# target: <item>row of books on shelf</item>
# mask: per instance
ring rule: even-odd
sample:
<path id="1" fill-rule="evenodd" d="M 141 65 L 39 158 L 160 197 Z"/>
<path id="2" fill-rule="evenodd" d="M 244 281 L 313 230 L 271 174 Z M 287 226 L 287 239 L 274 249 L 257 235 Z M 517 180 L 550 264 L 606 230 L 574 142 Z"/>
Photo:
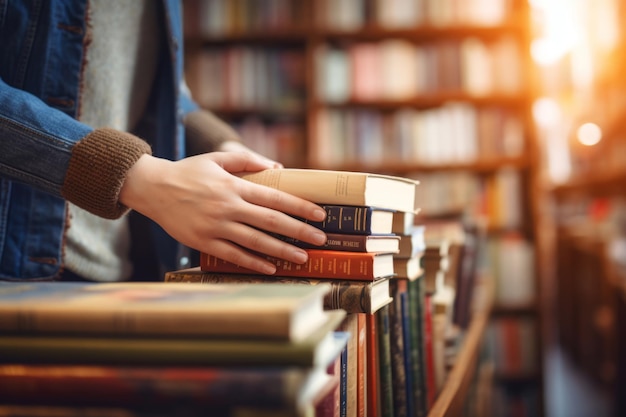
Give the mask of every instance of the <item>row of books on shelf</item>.
<path id="1" fill-rule="evenodd" d="M 338 2 L 330 0 L 311 2 L 314 7 L 315 23 L 318 28 L 347 31 L 361 29 L 368 26 L 374 26 L 390 29 L 413 28 L 423 25 L 443 26 L 448 25 L 465 25 L 490 26 L 503 24 L 513 13 L 510 0 L 475 0 L 460 2 L 452 0 L 345 0 Z M 306 18 L 306 2 L 302 0 L 186 0 L 185 5 L 188 35 L 223 36 L 272 30 L 293 30 L 310 22 Z"/>
<path id="2" fill-rule="evenodd" d="M 537 323 L 535 319 L 527 316 L 509 317 L 504 316 L 495 318 L 490 322 L 486 332 L 485 342 L 491 358 L 493 362 L 496 375 L 506 378 L 508 376 L 526 376 L 530 377 L 538 373 L 538 364 L 536 330 Z"/>
<path id="3" fill-rule="evenodd" d="M 305 57 L 301 51 L 287 48 L 256 48 L 248 46 L 234 46 L 226 48 L 204 48 L 200 53 L 193 56 L 188 66 L 188 79 L 192 86 L 196 99 L 205 106 L 213 108 L 230 108 L 245 109 L 270 108 L 282 111 L 302 111 L 304 104 L 305 76 Z"/>
<path id="4" fill-rule="evenodd" d="M 346 46 L 335 45 L 331 43 L 319 45 L 315 51 L 317 92 L 321 101 L 332 103 L 341 103 L 351 100 L 408 100 L 444 91 L 475 96 L 496 95 L 516 95 L 522 93 L 524 79 L 521 72 L 523 56 L 515 39 L 511 37 L 503 37 L 498 40 L 489 42 L 473 37 L 417 43 L 407 39 L 391 38 L 379 41 L 355 42 Z"/>
<path id="5" fill-rule="evenodd" d="M 439 107 L 425 110 L 403 107 L 388 112 L 372 109 L 324 109 L 319 111 L 316 119 L 317 129 L 317 151 L 319 155 L 327 155 L 327 164 L 339 163 L 343 161 L 361 161 L 367 163 L 375 163 L 387 160 L 403 161 L 407 163 L 428 164 L 465 164 L 483 160 L 518 157 L 524 153 L 525 137 L 519 114 L 497 107 L 477 108 L 468 103 L 450 102 Z"/>
<path id="6" fill-rule="evenodd" d="M 299 121 L 285 120 L 280 119 L 274 120 L 265 120 L 259 117 L 253 116 L 248 116 L 238 120 L 234 120 L 230 121 L 231 126 L 236 130 L 249 148 L 271 159 L 282 162 L 284 166 L 288 167 L 303 166 L 305 161 L 302 160 L 306 144 L 305 137 L 305 126 Z"/>
<path id="7" fill-rule="evenodd" d="M 537 282 L 535 278 L 536 274 L 534 269 L 535 261 L 534 245 L 518 233 L 511 232 L 498 236 L 491 237 L 488 241 L 485 253 L 492 268 L 495 285 L 495 303 L 504 306 L 528 308 L 532 306 L 536 299 Z"/>
<path id="8" fill-rule="evenodd" d="M 233 35 L 241 33 L 255 33 L 276 30 L 294 29 L 304 22 L 306 9 L 303 0 L 184 0 L 185 30 L 187 36 L 220 36 Z"/>
<path id="9" fill-rule="evenodd" d="M 427 223 L 416 217 L 417 182 L 409 179 L 364 173 L 282 169 L 264 171 L 244 176 L 247 180 L 295 194 L 321 204 L 327 211 L 326 221 L 312 224 L 328 233 L 328 243 L 322 248 L 308 248 L 309 262 L 298 266 L 273 258 L 278 268 L 276 276 L 260 275 L 202 252 L 199 267 L 165 274 L 164 283 L 1 283 L 0 292 L 0 403 L 11 407 L 12 412 L 34 413 L 39 406 L 56 416 L 77 415 L 81 407 L 94 408 L 105 415 L 146 416 L 173 415 L 194 416 L 211 411 L 211 415 L 235 416 L 252 415 L 337 417 L 342 416 L 425 416 L 444 384 L 453 359 L 472 310 L 473 263 L 476 245 L 458 222 Z"/>
<path id="10" fill-rule="evenodd" d="M 435 217 L 451 213 L 463 212 L 467 216 L 474 219 L 480 219 L 490 230 L 497 231 L 518 230 L 523 224 L 523 209 L 521 203 L 524 191 L 519 172 L 513 169 L 504 168 L 496 171 L 492 176 L 481 177 L 464 171 L 454 172 L 444 172 L 413 174 L 423 180 L 420 193 L 423 197 L 421 211 L 425 216 Z"/>
<path id="11" fill-rule="evenodd" d="M 369 27 L 375 27 L 389 29 L 411 29 L 422 26 L 452 26 L 456 25 L 477 26 L 490 26 L 502 24 L 513 14 L 510 0 L 471 0 L 462 2 L 451 0 L 354 0 L 339 2 L 328 0 L 318 2 L 316 19 L 319 27 L 329 29 L 346 31 L 357 30 Z"/>

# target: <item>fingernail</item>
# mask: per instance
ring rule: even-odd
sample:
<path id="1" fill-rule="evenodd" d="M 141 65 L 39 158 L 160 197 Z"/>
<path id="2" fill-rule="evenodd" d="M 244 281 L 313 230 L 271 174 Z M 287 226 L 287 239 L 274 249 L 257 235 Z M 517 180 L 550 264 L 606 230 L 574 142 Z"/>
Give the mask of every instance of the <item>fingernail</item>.
<path id="1" fill-rule="evenodd" d="M 276 273 L 276 267 L 275 265 L 267 264 L 262 264 L 261 268 L 263 273 L 268 275 L 272 275 Z"/>
<path id="2" fill-rule="evenodd" d="M 326 216 L 326 212 L 322 209 L 318 209 L 320 210 L 315 210 L 313 214 L 314 220 L 319 221 L 320 221 L 324 220 Z"/>
<path id="3" fill-rule="evenodd" d="M 297 250 L 295 251 L 294 252 L 294 258 L 295 262 L 300 264 L 305 263 L 308 259 L 308 255 L 305 251 Z"/>
<path id="4" fill-rule="evenodd" d="M 321 231 L 314 231 L 311 236 L 314 244 L 321 245 L 325 244 L 327 239 L 327 237 L 325 233 Z"/>

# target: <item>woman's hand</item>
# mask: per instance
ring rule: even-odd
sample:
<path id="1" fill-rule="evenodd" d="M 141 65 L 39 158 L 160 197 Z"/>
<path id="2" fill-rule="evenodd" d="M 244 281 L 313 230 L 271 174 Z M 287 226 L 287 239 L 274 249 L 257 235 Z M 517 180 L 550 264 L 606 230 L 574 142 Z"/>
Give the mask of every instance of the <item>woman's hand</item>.
<path id="1" fill-rule="evenodd" d="M 325 244 L 326 236 L 322 231 L 290 216 L 286 213 L 319 222 L 325 218 L 325 212 L 318 205 L 286 193 L 241 179 L 236 175 L 275 167 L 274 162 L 249 152 L 214 152 L 191 157 L 175 162 L 144 154 L 130 170 L 120 194 L 120 202 L 152 219 L 178 241 L 201 252 L 205 252 L 243 267 L 267 274 L 276 273 L 275 265 L 248 251 L 255 251 L 297 263 L 303 263 L 308 259 L 305 251 L 271 236 L 264 232 L 274 232 L 317 245 Z"/>

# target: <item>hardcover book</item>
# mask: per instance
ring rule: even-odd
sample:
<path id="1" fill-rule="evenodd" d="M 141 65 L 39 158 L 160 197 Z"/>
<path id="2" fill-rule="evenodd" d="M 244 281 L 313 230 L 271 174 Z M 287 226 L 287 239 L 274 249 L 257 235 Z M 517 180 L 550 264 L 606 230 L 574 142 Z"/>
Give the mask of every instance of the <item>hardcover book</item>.
<path id="1" fill-rule="evenodd" d="M 333 377 L 327 373 L 325 368 L 287 367 L 122 367 L 95 365 L 30 365 L 12 364 L 0 366 L 0 402 L 14 404 L 51 406 L 138 407 L 165 407 L 183 404 L 190 409 L 201 407 L 205 408 L 256 407 L 267 410 L 291 410 L 295 416 L 306 416 L 332 387 Z"/>
<path id="2" fill-rule="evenodd" d="M 362 206 L 319 204 L 326 212 L 325 220 L 318 222 L 302 219 L 303 221 L 329 233 L 354 234 L 368 235 L 369 234 L 391 234 L 393 221 L 394 211 L 385 209 L 368 206 Z"/>
<path id="3" fill-rule="evenodd" d="M 396 274 L 395 278 L 407 279 L 413 281 L 421 277 L 424 271 L 421 266 L 421 256 L 417 256 L 410 258 L 398 258 L 394 257 L 394 271 Z"/>
<path id="4" fill-rule="evenodd" d="M 201 271 L 199 267 L 195 267 L 182 270 L 166 272 L 164 282 L 221 283 L 273 283 L 309 285 L 328 284 L 332 288 L 324 295 L 324 310 L 342 309 L 349 313 L 366 313 L 371 314 L 377 311 L 383 306 L 389 304 L 392 300 L 389 294 L 389 277 L 368 281 L 298 277 L 254 275 L 252 274 L 214 273 Z"/>
<path id="5" fill-rule="evenodd" d="M 305 338 L 329 320 L 323 308 L 323 300 L 331 285 L 322 284 L 313 286 L 266 284 L 242 285 L 224 284 L 208 285 L 184 283 L 165 285 L 161 283 L 128 282 L 116 283 L 31 282 L 27 283 L 0 283 L 0 331 L 22 334 L 64 334 L 133 336 L 138 335 L 168 336 L 239 337 L 278 339 L 297 341 Z"/>
<path id="6" fill-rule="evenodd" d="M 244 175 L 243 178 L 252 182 L 274 188 L 316 203 L 362 206 L 368 206 L 400 211 L 417 212 L 416 195 L 418 181 L 400 177 L 361 172 L 287 168 L 289 169 L 270 169 Z"/>
<path id="7" fill-rule="evenodd" d="M 295 239 L 290 238 L 280 235 L 275 235 L 280 239 L 305 249 L 317 249 L 332 250 L 354 252 L 383 253 L 397 253 L 399 250 L 400 237 L 395 235 L 366 235 L 348 234 L 326 233 L 327 239 L 326 243 L 322 246 L 317 246 Z"/>
<path id="8" fill-rule="evenodd" d="M 381 416 L 386 417 L 395 417 L 394 399 L 392 361 L 391 346 L 391 332 L 390 313 L 391 305 L 387 305 L 379 310 L 376 314 L 377 322 L 376 320 L 378 356 L 379 364 L 378 370 L 379 372 L 379 387 L 377 391 L 379 393 Z"/>
<path id="9" fill-rule="evenodd" d="M 394 275 L 393 254 L 389 253 L 361 253 L 314 249 L 307 249 L 309 260 L 303 264 L 297 264 L 270 256 L 260 255 L 276 265 L 277 269 L 276 275 L 291 276 L 301 276 L 315 278 L 334 278 L 372 281 Z M 255 274 L 256 272 L 239 266 L 206 253 L 201 253 L 200 260 L 200 269 L 207 272 Z"/>
<path id="10" fill-rule="evenodd" d="M 326 366 L 345 345 L 348 334 L 335 331 L 346 315 L 342 310 L 328 311 L 328 320 L 324 325 L 305 339 L 297 341 L 262 339 L 177 337 L 173 338 L 159 337 L 122 337 L 55 335 L 3 335 L 0 339 L 0 363 L 79 364 L 169 366 L 309 366 Z"/>
<path id="11" fill-rule="evenodd" d="M 395 257 L 402 258 L 410 258 L 423 253 L 426 249 L 426 245 L 424 235 L 424 226 L 418 225 L 420 226 L 413 226 L 407 234 L 397 234 L 400 240 L 398 252 Z"/>

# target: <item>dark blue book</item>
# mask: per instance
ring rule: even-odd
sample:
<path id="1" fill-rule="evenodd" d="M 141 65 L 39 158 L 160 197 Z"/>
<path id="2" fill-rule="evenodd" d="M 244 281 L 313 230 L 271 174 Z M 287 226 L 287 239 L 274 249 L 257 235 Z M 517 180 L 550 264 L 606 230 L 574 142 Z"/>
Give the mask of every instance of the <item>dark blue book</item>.
<path id="1" fill-rule="evenodd" d="M 363 235 L 388 235 L 393 233 L 393 215 L 394 211 L 385 209 L 368 206 L 334 205 L 325 204 L 319 204 L 327 213 L 326 219 L 321 222 L 308 221 L 303 219 L 306 223 L 310 224 L 328 233 L 354 234 Z"/>

